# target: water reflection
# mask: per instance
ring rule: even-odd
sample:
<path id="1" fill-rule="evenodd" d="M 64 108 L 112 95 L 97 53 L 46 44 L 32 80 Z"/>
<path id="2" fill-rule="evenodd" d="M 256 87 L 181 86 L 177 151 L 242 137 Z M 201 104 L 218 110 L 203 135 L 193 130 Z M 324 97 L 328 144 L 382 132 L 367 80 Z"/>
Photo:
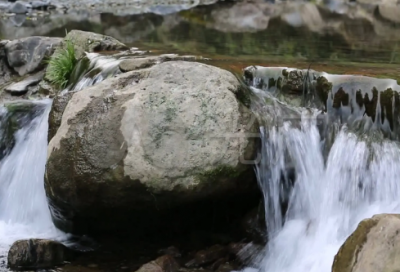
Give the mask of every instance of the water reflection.
<path id="1" fill-rule="evenodd" d="M 22 22 L 18 20 L 19 27 L 15 26 L 15 18 L 2 19 L 0 23 L 1 38 L 11 39 L 35 35 L 56 36 L 65 36 L 65 30 L 78 29 L 97 32 L 112 36 L 128 44 L 138 47 L 171 53 L 192 54 L 199 54 L 207 57 L 230 58 L 252 61 L 290 61 L 346 63 L 352 62 L 396 64 L 400 63 L 398 44 L 400 40 L 400 8 L 396 6 L 378 6 L 335 3 L 322 6 L 310 3 L 290 3 L 272 4 L 267 1 L 258 3 L 221 3 L 193 8 L 170 14 L 162 15 L 151 13 L 123 16 L 112 14 L 97 14 L 86 11 L 64 14 L 56 14 Z"/>

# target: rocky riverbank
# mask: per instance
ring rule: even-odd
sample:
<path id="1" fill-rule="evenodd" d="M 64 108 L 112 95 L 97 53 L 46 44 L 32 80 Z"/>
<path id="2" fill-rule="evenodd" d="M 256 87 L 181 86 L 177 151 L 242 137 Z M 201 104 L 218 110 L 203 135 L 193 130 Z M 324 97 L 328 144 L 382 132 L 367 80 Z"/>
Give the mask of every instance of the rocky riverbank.
<path id="1" fill-rule="evenodd" d="M 111 36 L 126 44 L 159 50 L 165 53 L 199 54 L 224 58 L 228 56 L 244 60 L 289 61 L 317 62 L 321 61 L 338 62 L 369 62 L 398 63 L 397 43 L 400 37 L 397 28 L 398 6 L 391 1 L 381 1 L 367 4 L 358 2 L 334 1 L 335 5 L 320 3 L 282 1 L 275 4 L 263 1 L 250 3 L 224 1 L 209 5 L 200 5 L 192 8 L 166 14 L 155 11 L 130 11 L 128 7 L 111 6 L 109 11 L 97 11 L 93 8 L 73 9 L 66 10 L 58 9 L 43 11 L 38 10 L 29 15 L 21 14 L 3 17 L 0 21 L 0 36 L 12 40 L 22 37 L 39 36 L 61 37 L 65 35 L 65 30 L 78 29 L 100 33 Z M 238 40 L 242 43 L 234 42 Z"/>
<path id="2" fill-rule="evenodd" d="M 323 112 L 334 113 L 344 119 L 363 110 L 362 117 L 371 120 L 382 116 L 381 125 L 397 135 L 398 123 L 393 117 L 397 112 L 399 87 L 394 80 L 379 80 L 370 78 L 338 76 L 315 71 L 284 68 L 247 67 L 243 78 L 211 65 L 198 56 L 154 55 L 127 46 L 113 37 L 77 30 L 69 32 L 64 38 L 31 37 L 18 40 L 1 42 L 0 65 L 3 76 L 0 104 L 6 104 L 4 112 L 0 110 L 0 155 L 6 156 L 15 143 L 15 132 L 23 125 L 19 120 L 30 121 L 37 112 L 32 110 L 36 104 L 27 100 L 54 98 L 49 118 L 48 147 L 45 177 L 45 189 L 53 221 L 59 229 L 72 234 L 65 243 L 66 247 L 55 241 L 31 239 L 16 242 L 10 249 L 8 260 L 12 269 L 52 268 L 57 267 L 57 271 L 95 271 L 188 272 L 209 271 L 226 272 L 243 268 L 267 242 L 264 207 L 253 167 L 258 158 L 260 114 L 265 114 L 262 125 L 273 126 L 272 118 L 288 117 L 289 111 L 298 120 L 301 113 L 296 110 L 308 101 L 318 102 L 306 106 L 320 108 Z M 392 249 L 383 246 L 375 248 L 376 231 L 382 226 L 392 226 L 387 233 L 394 237 L 398 228 L 398 216 L 379 216 L 361 223 L 359 229 L 371 233 L 372 238 L 363 244 L 366 238 L 356 230 L 338 253 L 333 270 L 350 269 L 349 260 L 360 251 L 353 252 L 361 243 L 368 258 L 371 247 L 387 256 L 393 253 Z M 277 103 L 282 111 L 271 114 L 275 100 L 268 95 L 259 97 L 249 91 L 249 87 L 256 87 L 261 92 L 284 95 L 286 99 Z M 283 216 L 288 209 L 285 197 L 291 190 L 282 189 L 281 209 Z M 290 178 L 289 187 L 293 185 L 294 169 L 285 169 L 286 173 L 280 173 L 282 179 Z M 364 84 L 363 92 L 354 89 L 351 83 L 360 84 Z M 262 99 L 261 107 L 256 109 L 257 99 Z M 310 94 L 314 95 L 311 100 L 304 100 Z M 13 100 L 25 100 L 22 104 Z"/>
<path id="3" fill-rule="evenodd" d="M 78 253 L 73 263 L 100 269 L 112 265 L 126 269 L 136 269 L 159 254 L 165 256 L 141 268 L 140 271 L 184 271 L 202 268 L 223 271 L 235 269 L 241 264 L 235 255 L 249 241 L 265 242 L 262 216 L 251 211 L 261 201 L 252 165 L 242 163 L 254 159 L 257 151 L 257 138 L 252 136 L 258 129 L 257 120 L 249 110 L 246 89 L 234 75 L 222 69 L 196 62 L 197 57 L 176 55 L 146 56 L 145 52 L 129 48 L 112 37 L 81 31 L 71 31 L 64 39 L 37 37 L 2 42 L 3 88 L 0 95 L 2 103 L 10 103 L 4 126 L 19 119 L 17 113 L 24 108 L 28 113 L 31 103 L 11 102 L 15 100 L 52 97 L 54 101 L 49 121 L 49 147 L 45 178 L 45 186 L 54 221 L 58 227 L 65 231 L 94 238 L 96 242 L 86 245 L 85 239 L 71 245 Z M 31 240 L 14 245 L 9 255 L 10 265 L 15 268 L 51 267 L 70 260 L 63 252 L 46 255 L 48 251 L 59 246 L 51 242 Z M 150 252 L 136 257 L 121 257 L 115 252 L 110 255 L 107 251 L 120 250 L 118 241 L 129 248 L 127 252 L 136 252 L 153 242 Z M 3 141 L 6 147 L 12 144 L 15 127 Z M 61 87 L 53 80 L 55 76 L 65 77 L 66 86 Z M 97 249 L 92 253 L 79 253 L 84 248 Z M 76 265 L 68 265 L 65 271 L 75 271 Z M 65 56 L 70 63 L 59 61 Z M 68 51 L 71 44 L 73 48 L 73 55 Z M 54 73 L 55 69 L 63 69 L 61 73 Z M 19 254 L 30 251 L 29 256 Z M 99 260 L 107 256 L 112 260 Z"/>

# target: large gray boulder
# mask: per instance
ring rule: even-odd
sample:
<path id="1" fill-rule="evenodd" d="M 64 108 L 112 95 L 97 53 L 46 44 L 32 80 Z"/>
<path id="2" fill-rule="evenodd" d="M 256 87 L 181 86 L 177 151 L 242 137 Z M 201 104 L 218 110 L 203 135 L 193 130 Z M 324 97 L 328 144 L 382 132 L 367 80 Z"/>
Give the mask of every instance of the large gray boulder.
<path id="1" fill-rule="evenodd" d="M 366 272 L 389 271 L 393 272 L 400 271 L 400 215 L 396 214 L 380 214 L 368 219 L 363 220 L 358 226 L 351 236 L 344 243 L 335 257 L 332 269 L 332 272 Z"/>
<path id="2" fill-rule="evenodd" d="M 253 115 L 236 97 L 243 97 L 240 82 L 230 73 L 218 68 L 195 62 L 174 61 L 156 65 L 150 68 L 125 73 L 73 94 L 63 114 L 61 124 L 49 144 L 45 181 L 45 187 L 53 212 L 53 217 L 58 226 L 65 229 L 64 219 L 74 224 L 74 229 L 87 224 L 93 229 L 123 228 L 119 221 L 135 218 L 136 212 L 151 214 L 153 210 L 166 210 L 185 204 L 221 196 L 240 194 L 253 187 L 254 172 L 251 165 L 242 163 L 253 158 L 256 150 L 256 139 L 258 127 Z"/>
<path id="3" fill-rule="evenodd" d="M 10 67 L 21 76 L 23 76 L 33 72 L 35 72 L 45 67 L 45 63 L 46 59 L 50 57 L 53 53 L 55 51 L 56 47 L 60 45 L 62 40 L 61 38 L 55 38 L 41 37 L 37 36 L 35 37 L 30 37 L 11 41 L 6 44 L 5 47 L 6 58 Z"/>

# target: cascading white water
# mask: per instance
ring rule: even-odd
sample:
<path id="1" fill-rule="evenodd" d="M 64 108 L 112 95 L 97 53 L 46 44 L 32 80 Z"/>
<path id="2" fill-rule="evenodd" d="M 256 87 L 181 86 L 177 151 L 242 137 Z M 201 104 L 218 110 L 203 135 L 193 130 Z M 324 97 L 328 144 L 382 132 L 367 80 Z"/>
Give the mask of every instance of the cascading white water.
<path id="1" fill-rule="evenodd" d="M 7 147 L 11 150 L 2 160 L 0 156 L 0 271 L 8 271 L 6 267 L 6 259 L 8 250 L 12 243 L 19 239 L 40 238 L 58 240 L 67 245 L 72 245 L 83 250 L 90 249 L 69 240 L 72 236 L 64 233 L 55 227 L 51 218 L 44 187 L 44 176 L 47 154 L 48 118 L 51 107 L 52 100 L 48 99 L 43 101 L 29 102 L 37 105 L 33 111 L 35 117 L 27 122 L 14 134 L 15 142 L 13 147 Z M 100 82 L 118 73 L 118 65 L 120 61 L 112 57 L 95 54 L 89 54 L 90 65 L 76 83 L 73 89 L 66 89 L 62 92 L 77 91 Z M 0 106 L 0 121 L 4 118 L 7 112 L 5 107 Z M 3 134 L 0 122 L 0 141 Z M 91 72 L 91 77 L 86 75 Z"/>
<path id="2" fill-rule="evenodd" d="M 18 239 L 35 238 L 45 238 L 63 240 L 67 238 L 65 234 L 55 228 L 52 222 L 43 184 L 45 166 L 47 149 L 48 117 L 51 106 L 51 100 L 45 100 L 40 102 L 35 102 L 40 106 L 37 115 L 25 126 L 18 130 L 15 134 L 15 146 L 12 150 L 0 163 L 0 255 L 3 257 L 7 256 L 7 252 L 11 244 Z"/>
<path id="3" fill-rule="evenodd" d="M 295 126 L 288 122 L 279 127 L 275 126 L 269 129 L 262 128 L 262 161 L 257 167 L 258 178 L 265 197 L 269 242 L 264 251 L 256 258 L 252 268 L 245 269 L 245 271 L 259 270 L 263 272 L 330 272 L 334 257 L 345 240 L 355 229 L 360 221 L 379 213 L 400 212 L 400 184 L 398 180 L 400 176 L 400 149 L 397 143 L 376 136 L 379 132 L 370 131 L 365 134 L 354 133 L 344 125 L 334 138 L 334 142 L 325 159 L 324 146 L 317 125 L 317 111 L 311 112 L 305 109 L 301 118 L 301 127 Z M 284 218 L 280 207 L 282 184 L 282 172 L 286 171 L 288 162 L 295 168 L 296 178 L 293 188 L 290 193 L 289 207 Z"/>

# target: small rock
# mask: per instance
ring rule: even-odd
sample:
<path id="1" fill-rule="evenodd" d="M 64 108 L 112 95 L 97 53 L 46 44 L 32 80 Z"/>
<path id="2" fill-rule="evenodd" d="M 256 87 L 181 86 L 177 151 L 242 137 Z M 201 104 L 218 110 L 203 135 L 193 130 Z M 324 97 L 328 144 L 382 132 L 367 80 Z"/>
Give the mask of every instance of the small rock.
<path id="1" fill-rule="evenodd" d="M 179 269 L 179 265 L 173 257 L 169 255 L 165 255 L 160 257 L 155 260 L 145 264 L 139 268 L 136 272 L 177 272 Z"/>
<path id="2" fill-rule="evenodd" d="M 90 264 L 86 267 L 92 268 L 96 268 L 99 266 L 96 264 Z"/>
<path id="3" fill-rule="evenodd" d="M 9 13 L 22 14 L 26 14 L 29 10 L 28 6 L 29 7 L 26 3 L 19 1 L 18 1 L 11 5 L 8 11 Z"/>
<path id="4" fill-rule="evenodd" d="M 28 90 L 28 87 L 33 85 L 41 81 L 44 75 L 44 73 L 42 72 L 40 72 L 36 74 L 28 77 L 21 81 L 10 85 L 5 88 L 5 91 L 10 93 L 13 95 L 21 95 L 25 94 Z"/>
<path id="5" fill-rule="evenodd" d="M 31 239 L 27 240 L 20 240 L 15 242 L 11 247 L 8 253 L 8 264 L 9 268 L 19 270 L 47 269 L 58 265 L 62 265 L 64 262 L 72 257 L 71 251 L 66 247 L 60 243 L 55 241 L 40 239 Z"/>
<path id="6" fill-rule="evenodd" d="M 38 89 L 39 94 L 44 95 L 54 95 L 56 92 L 51 84 L 44 80 L 43 80 L 39 82 L 38 87 L 39 85 L 39 91 Z"/>

